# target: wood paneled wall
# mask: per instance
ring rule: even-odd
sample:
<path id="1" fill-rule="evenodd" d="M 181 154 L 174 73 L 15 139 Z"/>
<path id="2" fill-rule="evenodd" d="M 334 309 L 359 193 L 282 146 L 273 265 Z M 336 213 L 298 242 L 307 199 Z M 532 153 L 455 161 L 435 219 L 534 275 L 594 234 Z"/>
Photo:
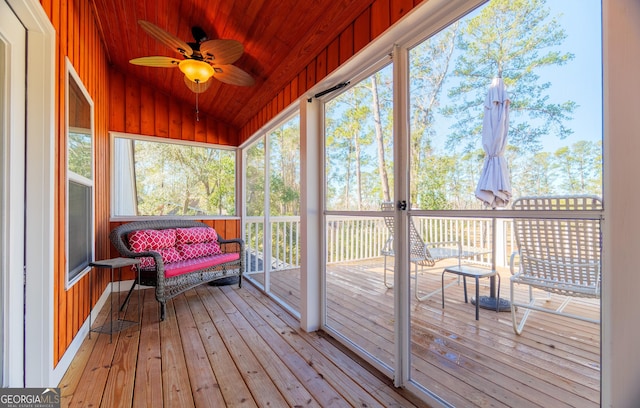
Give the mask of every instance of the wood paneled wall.
<path id="1" fill-rule="evenodd" d="M 310 61 L 306 68 L 295 77 L 266 105 L 240 130 L 240 143 L 244 142 L 275 116 L 355 54 L 399 20 L 417 5 L 425 0 L 374 0 L 368 8 L 341 32 L 336 35 L 329 45 Z"/>
<path id="2" fill-rule="evenodd" d="M 238 146 L 238 130 L 214 119 L 202 113 L 199 114 L 199 121 L 196 121 L 195 106 L 188 106 L 177 103 L 174 99 L 135 79 L 130 78 L 117 71 L 110 70 L 110 130 L 121 132 L 174 139 L 232 146 Z"/>
<path id="3" fill-rule="evenodd" d="M 108 133 L 108 94 L 109 90 L 107 57 L 90 2 L 83 0 L 40 0 L 42 5 L 57 33 L 56 44 L 56 75 L 57 79 L 56 92 L 56 179 L 55 215 L 54 272 L 55 276 L 54 291 L 54 363 L 58 362 L 88 316 L 90 310 L 89 293 L 93 293 L 94 303 L 106 285 L 106 276 L 101 276 L 94 280 L 93 288 L 89 288 L 87 275 L 68 289 L 66 285 L 66 252 L 67 222 L 65 213 L 66 191 L 66 130 L 65 95 L 67 86 L 66 67 L 66 58 L 68 58 L 91 97 L 94 105 L 94 134 L 95 158 L 108 157 L 109 144 Z M 108 175 L 109 161 L 95 160 L 95 194 L 96 258 L 100 259 L 109 256 L 108 232 L 109 202 L 107 198 L 109 193 Z"/>

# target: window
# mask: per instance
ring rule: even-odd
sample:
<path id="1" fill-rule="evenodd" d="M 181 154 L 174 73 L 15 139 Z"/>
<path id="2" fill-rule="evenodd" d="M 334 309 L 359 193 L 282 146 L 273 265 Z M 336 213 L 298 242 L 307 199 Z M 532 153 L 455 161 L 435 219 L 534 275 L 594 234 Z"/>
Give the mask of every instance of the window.
<path id="1" fill-rule="evenodd" d="M 245 200 L 244 234 L 247 260 L 246 276 L 293 311 L 300 311 L 299 298 L 292 295 L 288 285 L 294 280 L 299 280 L 300 268 L 299 234 L 300 228 L 300 115 L 296 112 L 271 128 L 263 135 L 244 148 L 245 182 L 244 196 Z"/>
<path id="2" fill-rule="evenodd" d="M 113 195 L 112 216 L 199 216 L 236 215 L 236 148 L 224 148 L 195 143 L 182 143 L 160 142 L 147 138 L 118 134 L 113 137 Z"/>
<path id="3" fill-rule="evenodd" d="M 68 77 L 67 102 L 67 246 L 67 281 L 70 285 L 89 269 L 89 263 L 93 260 L 94 248 L 94 221 L 93 210 L 94 204 L 93 137 L 93 104 L 72 66 L 67 61 Z"/>
<path id="4" fill-rule="evenodd" d="M 392 64 L 388 64 L 360 81 L 325 104 L 325 124 L 326 208 L 330 210 L 359 211 L 380 209 L 380 201 L 391 201 L 393 193 L 392 92 Z"/>

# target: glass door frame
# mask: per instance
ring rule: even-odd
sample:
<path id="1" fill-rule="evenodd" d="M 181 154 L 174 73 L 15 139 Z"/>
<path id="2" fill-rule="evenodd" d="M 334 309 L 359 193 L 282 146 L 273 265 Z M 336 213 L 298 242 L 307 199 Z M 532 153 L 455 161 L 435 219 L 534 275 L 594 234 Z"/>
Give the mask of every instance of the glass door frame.
<path id="1" fill-rule="evenodd" d="M 411 302 L 409 248 L 401 242 L 408 242 L 410 212 L 409 163 L 410 116 L 409 111 L 409 50 L 419 42 L 438 31 L 444 21 L 455 19 L 469 12 L 488 0 L 475 0 L 471 2 L 456 1 L 452 2 L 432 1 L 425 5 L 423 10 L 439 10 L 441 13 L 429 14 L 414 13 L 408 17 L 402 27 L 411 27 L 393 34 L 391 29 L 388 37 L 383 36 L 370 51 L 377 54 L 378 58 L 369 56 L 369 60 L 358 65 L 368 67 L 366 71 L 368 76 L 383 65 L 377 65 L 375 61 L 380 61 L 380 55 L 390 54 L 393 67 L 393 114 L 394 178 L 393 195 L 396 206 L 394 217 L 395 237 L 405 237 L 394 240 L 395 261 L 394 288 L 394 325 L 395 337 L 394 352 L 395 356 L 393 368 L 385 365 L 356 346 L 326 325 L 326 245 L 324 239 L 326 235 L 326 217 L 332 215 L 346 215 L 342 212 L 326 211 L 325 203 L 326 176 L 324 162 L 324 104 L 327 97 L 323 98 L 315 109 L 319 110 L 320 133 L 319 152 L 322 194 L 320 198 L 321 219 L 319 223 L 321 271 L 320 320 L 320 328 L 341 339 L 344 345 L 393 380 L 395 386 L 402 387 L 421 395 L 428 404 L 447 406 L 445 401 L 423 386 L 411 381 L 411 341 L 410 306 Z M 398 209 L 398 202 L 406 202 L 407 210 Z M 352 79 L 353 83 L 366 76 L 362 74 Z"/>
<path id="2" fill-rule="evenodd" d="M 322 264 L 321 269 L 321 328 L 335 337 L 348 348 L 391 379 L 397 387 L 406 385 L 410 370 L 410 350 L 409 311 L 410 300 L 409 251 L 407 244 L 401 245 L 409 239 L 395 239 L 397 237 L 408 237 L 408 221 L 407 212 L 399 210 L 397 204 L 394 213 L 395 231 L 394 241 L 394 269 L 403 273 L 394 273 L 394 344 L 393 348 L 394 360 L 393 366 L 388 365 L 366 351 L 327 324 L 327 306 L 326 232 L 327 218 L 333 216 L 368 216 L 381 217 L 381 211 L 344 211 L 326 210 L 326 193 L 327 179 L 326 175 L 325 112 L 325 104 L 349 89 L 346 85 L 339 93 L 332 93 L 319 100 L 321 130 L 320 153 L 322 183 L 321 181 L 322 194 L 321 199 L 322 217 L 320 233 L 322 242 L 320 256 Z M 408 164 L 403 162 L 408 156 L 408 120 L 401 120 L 402 114 L 406 115 L 408 104 L 408 94 L 400 90 L 398 85 L 403 81 L 408 85 L 408 74 L 400 74 L 401 69 L 408 70 L 408 51 L 394 45 L 391 55 L 380 58 L 375 62 L 368 65 L 367 69 L 352 79 L 350 83 L 356 84 L 374 74 L 389 65 L 392 65 L 393 91 L 393 131 L 391 137 L 394 161 L 393 170 L 394 177 L 393 196 L 395 202 L 408 200 L 409 195 Z M 397 109 L 401 104 L 403 109 Z"/>

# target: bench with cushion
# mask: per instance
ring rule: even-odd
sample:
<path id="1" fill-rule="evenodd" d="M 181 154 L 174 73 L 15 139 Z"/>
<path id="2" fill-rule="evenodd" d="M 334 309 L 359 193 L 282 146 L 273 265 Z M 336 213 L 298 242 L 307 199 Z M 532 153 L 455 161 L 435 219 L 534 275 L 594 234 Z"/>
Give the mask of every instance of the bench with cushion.
<path id="1" fill-rule="evenodd" d="M 186 220 L 156 220 L 133 222 L 121 225 L 111 231 L 110 240 L 122 257 L 140 258 L 139 272 L 141 285 L 155 286 L 155 296 L 161 307 L 161 320 L 165 319 L 165 306 L 167 301 L 183 292 L 203 283 L 236 276 L 240 287 L 244 266 L 244 242 L 240 239 L 222 239 L 213 228 L 201 222 Z M 128 294 L 134 289 L 135 283 Z"/>

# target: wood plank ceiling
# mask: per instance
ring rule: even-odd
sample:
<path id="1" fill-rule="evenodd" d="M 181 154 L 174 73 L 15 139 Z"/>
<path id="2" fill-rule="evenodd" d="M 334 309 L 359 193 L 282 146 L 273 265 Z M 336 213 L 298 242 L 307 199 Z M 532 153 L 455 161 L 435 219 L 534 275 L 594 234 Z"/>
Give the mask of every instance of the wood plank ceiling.
<path id="1" fill-rule="evenodd" d="M 140 0 L 133 1 L 115 0 L 92 0 L 107 50 L 109 62 L 114 69 L 142 81 L 184 104 L 195 105 L 195 95 L 184 85 L 182 73 L 176 68 L 152 68 L 132 65 L 128 61 L 133 58 L 158 55 L 181 59 L 181 56 L 147 34 L 138 24 L 138 20 L 147 20 L 186 42 L 193 42 L 191 31 L 192 26 L 202 27 L 210 39 L 222 38 L 239 40 L 244 46 L 244 55 L 234 64 L 250 74 L 257 81 L 251 88 L 224 84 L 216 80 L 207 91 L 199 95 L 199 110 L 238 129 L 245 124 L 351 22 L 370 6 L 374 0 Z"/>

